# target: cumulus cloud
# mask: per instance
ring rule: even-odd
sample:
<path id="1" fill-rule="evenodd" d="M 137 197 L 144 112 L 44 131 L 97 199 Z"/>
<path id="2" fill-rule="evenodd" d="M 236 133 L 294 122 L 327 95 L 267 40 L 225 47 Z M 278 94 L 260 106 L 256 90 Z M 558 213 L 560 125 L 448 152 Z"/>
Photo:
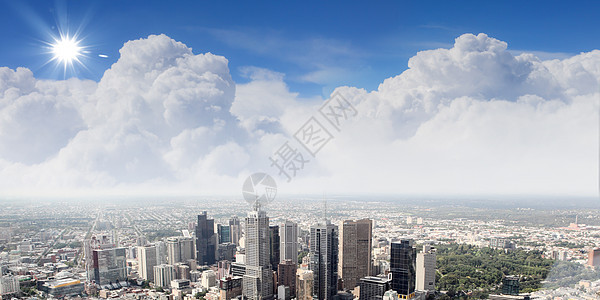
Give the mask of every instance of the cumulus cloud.
<path id="1" fill-rule="evenodd" d="M 532 54 L 513 55 L 506 43 L 482 34 L 466 34 L 457 38 L 452 48 L 419 52 L 409 60 L 409 68 L 397 76 L 383 80 L 378 89 L 370 92 L 356 87 L 340 87 L 336 89 L 356 107 L 358 115 L 350 120 L 325 148 L 309 161 L 289 185 L 282 177 L 277 177 L 284 192 L 320 193 L 326 191 L 334 193 L 467 194 L 540 194 L 596 195 L 598 186 L 598 101 L 600 97 L 600 51 L 596 50 L 561 60 L 541 60 Z M 227 58 L 209 53 L 195 55 L 191 48 L 164 35 L 153 35 L 146 38 L 125 43 L 119 59 L 98 82 L 74 79 L 56 81 L 35 79 L 30 70 L 0 68 L 0 193 L 58 190 L 66 193 L 78 189 L 151 192 L 230 193 L 238 190 L 244 177 L 256 170 L 278 175 L 267 158 L 287 140 L 302 150 L 291 136 L 310 116 L 315 115 L 323 99 L 303 98 L 288 89 L 284 74 L 249 66 L 240 70 L 249 82 L 237 84 L 231 79 Z"/>

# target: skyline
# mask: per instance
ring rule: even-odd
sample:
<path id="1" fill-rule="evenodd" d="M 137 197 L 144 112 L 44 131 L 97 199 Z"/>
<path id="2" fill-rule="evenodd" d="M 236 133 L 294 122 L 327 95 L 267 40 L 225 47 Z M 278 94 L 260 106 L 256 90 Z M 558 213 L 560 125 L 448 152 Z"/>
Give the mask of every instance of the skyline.
<path id="1" fill-rule="evenodd" d="M 363 194 L 449 196 L 553 196 L 598 197 L 599 181 L 600 47 L 588 38 L 568 40 L 577 22 L 586 22 L 587 10 L 577 21 L 568 13 L 562 17 L 572 20 L 551 37 L 539 28 L 527 28 L 523 34 L 538 33 L 529 42 L 512 29 L 526 17 L 515 14 L 515 24 L 498 25 L 496 20 L 483 21 L 479 18 L 452 23 L 441 17 L 438 24 L 422 24 L 413 17 L 397 20 L 405 4 L 393 6 L 381 18 L 369 17 L 347 28 L 317 25 L 334 24 L 358 9 L 355 4 L 328 20 L 311 23 L 308 19 L 285 21 L 279 16 L 258 20 L 260 6 L 250 10 L 257 18 L 215 22 L 221 12 L 205 20 L 191 20 L 193 9 L 184 12 L 178 7 L 169 7 L 155 23 L 125 27 L 124 31 L 109 38 L 110 27 L 102 33 L 98 22 L 123 15 L 114 7 L 67 2 L 36 7 L 27 2 L 2 2 L 13 14 L 2 21 L 20 23 L 19 30 L 1 34 L 16 47 L 0 50 L 0 152 L 0 197 L 26 196 L 121 195 L 239 195 L 245 177 L 260 171 L 273 176 L 281 194 Z M 49 59 L 38 43 L 54 30 L 48 20 L 50 14 L 72 34 L 79 25 L 84 66 L 73 65 L 75 72 L 60 74 L 38 64 Z M 301 169 L 290 178 L 283 177 L 271 159 L 285 141 L 304 155 Z M 331 95 L 339 95 L 354 111 L 339 128 L 326 122 L 319 113 Z M 331 136 L 314 153 L 299 141 L 299 133 L 313 117 Z M 144 13 L 157 14 L 164 4 L 153 4 L 116 24 L 129 24 Z M 303 9 L 298 15 L 318 17 L 335 9 L 329 6 L 320 12 Z M 392 28 L 400 33 L 392 39 L 391 29 L 375 36 L 376 28 Z M 497 8 L 497 3 L 472 8 L 477 12 Z M 200 35 L 178 27 L 201 26 Z M 364 43 L 370 39 L 386 40 L 388 45 Z M 551 16 L 558 14 L 557 7 L 545 7 Z M 175 26 L 166 24 L 180 12 Z M 374 26 L 360 29 L 360 24 L 371 21 Z M 437 12 L 422 21 L 427 22 L 440 16 Z M 418 29 L 429 33 L 415 37 Z M 411 8 L 422 14 L 423 6 Z M 278 31 L 272 28 L 286 22 Z M 378 10 L 370 6 L 367 14 Z"/>

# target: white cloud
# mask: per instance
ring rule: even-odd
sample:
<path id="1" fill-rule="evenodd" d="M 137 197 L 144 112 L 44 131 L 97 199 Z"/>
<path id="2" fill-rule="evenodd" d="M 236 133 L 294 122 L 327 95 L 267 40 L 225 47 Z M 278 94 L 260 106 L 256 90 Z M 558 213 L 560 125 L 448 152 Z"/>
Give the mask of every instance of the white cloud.
<path id="1" fill-rule="evenodd" d="M 227 58 L 208 53 L 195 55 L 190 48 L 161 34 L 126 43 L 120 51 L 121 56 L 98 83 L 74 79 L 63 81 L 36 80 L 28 69 L 0 68 L 0 194 L 57 192 L 68 193 L 79 190 L 151 193 L 157 191 L 172 193 L 236 193 L 245 176 L 256 170 L 275 174 L 267 157 L 287 140 L 298 146 L 291 136 L 318 108 L 323 99 L 306 99 L 289 90 L 283 74 L 250 66 L 241 70 L 250 81 L 236 86 L 230 77 Z M 350 100 L 359 112 L 335 137 L 289 184 L 277 177 L 284 192 L 467 194 L 547 194 L 596 195 L 598 186 L 598 115 L 600 95 L 600 51 L 596 50 L 561 60 L 542 61 L 532 54 L 512 55 L 505 43 L 482 34 L 457 37 L 453 48 L 422 51 L 409 60 L 409 69 L 394 77 L 384 80 L 377 90 L 370 92 L 354 87 L 338 87 L 338 91 Z"/>

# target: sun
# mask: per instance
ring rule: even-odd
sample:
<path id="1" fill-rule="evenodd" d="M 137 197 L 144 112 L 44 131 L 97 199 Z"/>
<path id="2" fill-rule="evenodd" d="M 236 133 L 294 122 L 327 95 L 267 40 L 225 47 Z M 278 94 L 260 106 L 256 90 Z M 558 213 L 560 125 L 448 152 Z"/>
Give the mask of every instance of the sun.
<path id="1" fill-rule="evenodd" d="M 72 65 L 74 61 L 79 62 L 79 58 L 82 54 L 82 48 L 79 44 L 80 42 L 74 38 L 71 38 L 67 36 L 63 36 L 59 39 L 61 40 L 57 40 L 51 45 L 51 49 L 53 54 L 53 59 L 59 62 L 59 63 L 63 63 L 65 67 L 68 65 Z"/>

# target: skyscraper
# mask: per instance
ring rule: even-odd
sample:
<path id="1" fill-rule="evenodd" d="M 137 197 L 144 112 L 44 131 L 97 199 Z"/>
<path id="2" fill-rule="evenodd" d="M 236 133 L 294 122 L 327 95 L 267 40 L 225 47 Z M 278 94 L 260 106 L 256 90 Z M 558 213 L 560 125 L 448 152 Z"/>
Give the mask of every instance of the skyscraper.
<path id="1" fill-rule="evenodd" d="M 588 265 L 592 267 L 595 267 L 600 266 L 600 248 L 596 249 L 591 249 L 588 253 Z"/>
<path id="2" fill-rule="evenodd" d="M 205 210 L 202 214 L 198 215 L 198 220 L 196 228 L 196 259 L 200 265 L 210 265 L 215 264 L 216 242 L 216 237 L 214 231 L 214 219 L 208 219 L 206 211 Z"/>
<path id="3" fill-rule="evenodd" d="M 93 274 L 93 278 L 97 284 L 102 285 L 110 282 L 123 281 L 127 279 L 126 250 L 126 248 L 113 248 L 109 249 L 96 249 L 92 250 Z"/>
<path id="4" fill-rule="evenodd" d="M 401 297 L 410 299 L 414 297 L 416 274 L 415 275 L 416 255 L 416 250 L 413 246 L 412 240 L 403 240 L 391 244 L 390 271 L 392 275 L 391 289 L 397 292 Z"/>
<path id="5" fill-rule="evenodd" d="M 277 268 L 280 261 L 280 245 L 279 226 L 275 225 L 271 225 L 273 226 L 269 226 L 269 230 L 270 252 L 270 261 L 273 271 L 277 271 Z"/>
<path id="6" fill-rule="evenodd" d="M 431 246 L 426 244 L 427 245 L 423 245 L 423 251 L 417 254 L 416 263 L 416 290 L 435 291 L 436 264 L 436 254 L 435 249 L 432 249 Z"/>
<path id="7" fill-rule="evenodd" d="M 167 250 L 167 258 L 169 264 L 173 265 L 179 262 L 186 262 L 190 259 L 194 259 L 194 250 L 193 241 L 191 237 L 169 237 L 166 242 Z"/>
<path id="8" fill-rule="evenodd" d="M 229 220 L 229 227 L 231 238 L 231 242 L 236 245 L 239 246 L 239 241 L 241 237 L 241 227 L 239 218 L 236 215 Z"/>
<path id="9" fill-rule="evenodd" d="M 220 244 L 227 243 L 231 243 L 231 237 L 230 226 L 220 225 L 222 224 L 217 224 L 218 243 Z"/>
<path id="10" fill-rule="evenodd" d="M 342 221 L 340 227 L 340 232 L 339 265 L 338 270 L 340 277 L 343 281 L 343 285 L 344 289 L 353 289 L 357 286 L 359 279 L 371 275 L 371 260 L 372 238 L 372 220 L 368 219 L 363 219 L 356 221 L 350 220 Z"/>
<path id="11" fill-rule="evenodd" d="M 338 227 L 327 220 L 328 221 L 311 226 L 310 231 L 310 268 L 313 272 L 314 280 L 314 284 L 313 295 L 320 300 L 330 300 L 337 294 L 338 274 Z"/>
<path id="12" fill-rule="evenodd" d="M 161 264 L 161 265 L 154 266 L 154 272 L 155 286 L 163 288 L 167 288 L 170 287 L 170 284 L 172 280 L 176 279 L 174 266 L 165 264 Z"/>
<path id="13" fill-rule="evenodd" d="M 294 264 L 297 264 L 298 254 L 298 231 L 297 224 L 293 222 L 289 221 L 285 221 L 281 226 L 279 230 L 280 240 L 280 262 L 283 262 L 287 260 L 292 260 Z"/>
<path id="14" fill-rule="evenodd" d="M 246 270 L 243 279 L 243 295 L 249 299 L 272 299 L 273 295 L 273 273 L 270 261 L 270 238 L 269 220 L 265 211 L 259 210 L 261 209 L 256 207 L 254 211 L 249 212 L 245 220 L 246 226 L 245 245 L 246 243 Z"/>
<path id="15" fill-rule="evenodd" d="M 295 297 L 296 289 L 296 273 L 297 269 L 296 265 L 297 261 L 288 259 L 278 264 L 278 285 L 282 285 L 288 287 L 290 291 L 290 295 L 293 299 Z"/>
<path id="16" fill-rule="evenodd" d="M 138 260 L 139 270 L 138 270 L 140 277 L 147 281 L 154 282 L 154 266 L 157 265 L 156 246 L 145 246 L 137 248 L 138 254 L 137 252 Z"/>

